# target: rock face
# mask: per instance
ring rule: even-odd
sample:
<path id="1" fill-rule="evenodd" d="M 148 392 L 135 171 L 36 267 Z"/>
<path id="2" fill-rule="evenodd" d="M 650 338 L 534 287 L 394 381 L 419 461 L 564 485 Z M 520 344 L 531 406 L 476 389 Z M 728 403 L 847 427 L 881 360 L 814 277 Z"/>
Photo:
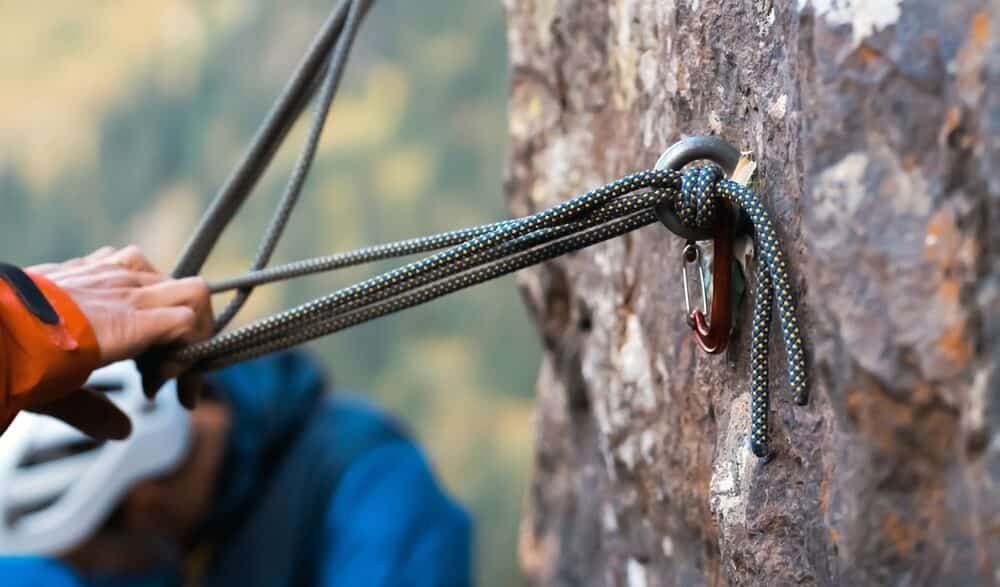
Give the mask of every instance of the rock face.
<path id="1" fill-rule="evenodd" d="M 756 157 L 759 183 L 790 262 L 809 356 L 811 403 L 801 408 L 790 400 L 781 340 L 772 340 L 772 461 L 762 465 L 747 449 L 749 305 L 730 357 L 702 354 L 684 321 L 680 268 L 682 240 L 656 225 L 522 274 L 521 284 L 545 342 L 545 354 L 538 382 L 537 456 L 522 532 L 521 560 L 530 579 L 545 585 L 989 585 L 1000 580 L 1000 229 L 1000 2 L 901 0 L 506 0 L 512 68 L 510 158 L 506 180 L 511 207 L 519 215 L 544 207 L 631 171 L 650 167 L 664 148 L 685 134 L 717 133 Z"/>

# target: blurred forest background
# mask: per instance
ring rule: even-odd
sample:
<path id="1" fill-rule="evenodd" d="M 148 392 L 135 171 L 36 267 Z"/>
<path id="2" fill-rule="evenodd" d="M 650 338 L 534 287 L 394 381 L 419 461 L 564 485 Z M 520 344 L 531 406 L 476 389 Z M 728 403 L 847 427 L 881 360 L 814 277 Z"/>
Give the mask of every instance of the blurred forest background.
<path id="1" fill-rule="evenodd" d="M 47 1 L 41 4 L 0 0 L 5 29 L 0 41 L 0 249 L 6 259 L 23 264 L 73 257 L 104 244 L 139 243 L 161 268 L 169 269 L 204 207 L 232 167 L 334 1 L 162 0 Z M 500 184 L 506 128 L 507 67 L 501 2 L 379 0 L 366 22 L 326 129 L 318 162 L 275 260 L 280 262 L 504 218 Z M 341 387 L 362 391 L 404 419 L 421 439 L 450 490 L 474 512 L 478 528 L 477 567 L 482 585 L 517 585 L 516 547 L 519 512 L 528 474 L 532 438 L 531 395 L 539 346 L 511 277 L 314 343 Z M 204 272 L 218 278 L 240 272 L 247 265 L 305 134 L 300 123 Z M 298 280 L 257 289 L 241 321 L 315 297 L 386 266 Z"/>

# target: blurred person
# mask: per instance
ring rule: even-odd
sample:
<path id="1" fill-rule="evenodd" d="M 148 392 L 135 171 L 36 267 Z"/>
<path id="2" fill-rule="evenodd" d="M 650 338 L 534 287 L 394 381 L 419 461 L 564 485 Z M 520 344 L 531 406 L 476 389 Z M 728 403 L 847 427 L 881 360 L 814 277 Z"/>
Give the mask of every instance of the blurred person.
<path id="1" fill-rule="evenodd" d="M 102 395 L 80 387 L 90 373 L 100 366 L 138 355 L 152 345 L 197 341 L 212 335 L 212 315 L 208 287 L 202 278 L 172 279 L 157 270 L 136 246 L 121 248 L 104 247 L 85 257 L 23 269 L 0 262 L 0 433 L 21 409 L 54 415 L 97 439 L 120 439 L 129 435 L 129 419 Z M 181 371 L 180 365 L 165 365 L 164 377 Z M 187 404 L 194 402 L 193 391 L 181 395 Z"/>
<path id="2" fill-rule="evenodd" d="M 8 526 L 0 526 L 0 551 L 49 555 L 0 559 L 2 584 L 63 587 L 222 585 L 257 586 L 457 586 L 470 584 L 472 529 L 466 513 L 444 493 L 421 452 L 395 422 L 377 410 L 340 392 L 331 394 L 319 367 L 300 353 L 282 353 L 231 367 L 208 376 L 204 400 L 189 415 L 163 391 L 153 404 L 130 402 L 128 389 L 140 386 L 138 374 L 110 376 L 98 370 L 91 383 L 106 390 L 133 417 L 137 429 L 130 440 L 74 448 L 73 440 L 54 441 L 59 434 L 42 430 L 45 423 L 66 427 L 33 414 L 15 422 L 8 437 L 0 440 L 0 475 L 48 480 L 54 501 L 19 506 L 0 489 L 0 508 Z M 83 466 L 72 460 L 91 453 L 96 455 Z M 128 486 L 112 491 L 126 479 L 142 476 Z"/>

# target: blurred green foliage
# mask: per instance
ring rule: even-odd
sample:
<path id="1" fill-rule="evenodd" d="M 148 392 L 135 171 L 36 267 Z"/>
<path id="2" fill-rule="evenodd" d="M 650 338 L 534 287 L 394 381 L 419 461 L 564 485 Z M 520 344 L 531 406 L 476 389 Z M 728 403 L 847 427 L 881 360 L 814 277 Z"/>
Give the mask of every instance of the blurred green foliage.
<path id="1" fill-rule="evenodd" d="M 104 244 L 140 243 L 161 267 L 169 268 L 197 218 L 238 157 L 333 2 L 329 0 L 278 2 L 230 0 L 105 0 L 98 5 L 61 0 L 39 4 L 0 0 L 10 34 L 0 42 L 0 86 L 13 89 L 0 99 L 0 247 L 6 259 L 25 264 L 74 256 Z M 275 260 L 279 262 L 504 218 L 500 186 L 505 134 L 506 65 L 502 8 L 498 2 L 379 0 L 364 28 L 326 130 L 314 173 Z M 482 585 L 511 585 L 519 582 L 515 552 L 520 503 L 526 487 L 532 434 L 530 398 L 540 350 L 511 277 L 314 343 L 342 387 L 368 392 L 413 427 L 449 487 L 474 513 L 478 526 L 477 564 Z M 205 275 L 220 277 L 238 272 L 248 263 L 305 132 L 301 123 L 218 249 Z M 390 264 L 261 288 L 244 311 L 243 321 L 320 295 Z"/>

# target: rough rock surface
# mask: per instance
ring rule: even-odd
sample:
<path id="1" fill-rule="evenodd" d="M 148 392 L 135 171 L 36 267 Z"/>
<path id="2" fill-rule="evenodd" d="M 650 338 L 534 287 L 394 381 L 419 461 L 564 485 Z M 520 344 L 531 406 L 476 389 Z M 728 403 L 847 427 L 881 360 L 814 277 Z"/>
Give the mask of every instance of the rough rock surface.
<path id="1" fill-rule="evenodd" d="M 1000 232 L 1000 5 L 986 1 L 896 0 L 506 0 L 512 68 L 510 158 L 506 183 L 513 213 L 525 214 L 652 163 L 663 149 L 684 134 L 716 133 L 755 155 L 761 187 L 790 261 L 810 360 L 811 404 L 798 408 L 788 398 L 780 340 L 772 340 L 772 443 L 776 458 L 762 465 L 747 450 L 749 312 L 730 360 L 698 351 L 683 320 L 679 239 L 657 225 L 522 274 L 523 290 L 544 338 L 545 355 L 538 381 L 537 455 L 522 533 L 521 560 L 530 578 L 545 585 L 930 585 L 990 585 L 1000 581 Z"/>

